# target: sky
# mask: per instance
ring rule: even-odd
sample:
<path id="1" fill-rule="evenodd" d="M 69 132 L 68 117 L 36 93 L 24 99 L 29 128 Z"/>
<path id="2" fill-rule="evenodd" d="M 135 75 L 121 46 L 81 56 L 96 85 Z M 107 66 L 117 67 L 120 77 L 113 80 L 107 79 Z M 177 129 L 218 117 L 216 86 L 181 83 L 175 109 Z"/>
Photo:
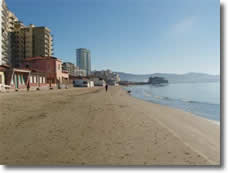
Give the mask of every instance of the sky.
<path id="1" fill-rule="evenodd" d="M 66 62 L 71 62 L 76 64 L 76 48 L 88 48 L 91 52 L 91 58 L 92 70 L 110 69 L 113 71 L 125 72 L 137 74 L 166 73 L 176 73 L 181 74 L 191 72 L 199 72 L 213 74 L 220 74 L 220 4 L 219 0 L 38 0 L 6 0 L 9 9 L 16 14 L 17 17 L 27 25 L 34 24 L 37 26 L 47 26 L 51 31 L 54 36 L 54 55 Z"/>

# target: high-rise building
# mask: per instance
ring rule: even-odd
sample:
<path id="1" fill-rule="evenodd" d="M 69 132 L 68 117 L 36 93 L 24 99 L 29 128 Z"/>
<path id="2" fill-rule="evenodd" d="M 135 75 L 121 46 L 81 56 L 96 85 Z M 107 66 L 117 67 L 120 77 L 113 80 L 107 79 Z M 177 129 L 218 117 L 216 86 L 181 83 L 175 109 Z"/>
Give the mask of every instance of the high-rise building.
<path id="1" fill-rule="evenodd" d="M 11 33 L 15 31 L 15 26 L 18 21 L 18 19 L 15 15 L 15 14 L 8 10 L 5 0 L 0 0 L 0 21 L 1 36 L 0 47 L 0 64 L 4 64 L 11 65 L 12 57 L 14 56 L 12 50 L 13 52 L 13 46 L 17 43 L 14 43 L 14 37 Z"/>
<path id="2" fill-rule="evenodd" d="M 32 29 L 33 45 L 32 52 L 33 56 L 52 56 L 53 54 L 53 37 L 49 28 L 45 27 L 33 27 Z"/>
<path id="3" fill-rule="evenodd" d="M 10 48 L 10 53 L 11 65 L 15 67 L 19 65 L 22 60 L 24 59 L 25 55 L 25 39 L 24 32 L 21 28 L 25 27 L 23 23 L 19 21 L 16 21 L 14 27 L 14 31 L 9 33 L 9 44 L 11 45 Z"/>
<path id="4" fill-rule="evenodd" d="M 76 56 L 77 66 L 81 69 L 86 71 L 86 74 L 87 76 L 91 74 L 91 55 L 89 50 L 84 48 L 80 48 L 76 50 Z"/>
<path id="5" fill-rule="evenodd" d="M 9 56 L 8 53 L 8 11 L 7 6 L 5 2 L 5 0 L 0 0 L 0 65 L 8 65 L 10 64 L 8 56 Z"/>
<path id="6" fill-rule="evenodd" d="M 34 57 L 38 56 L 45 57 L 52 56 L 53 54 L 53 38 L 50 32 L 50 30 L 46 27 L 35 27 L 35 25 L 24 26 L 19 23 L 15 26 L 15 31 L 11 33 L 14 37 L 15 36 L 13 41 L 12 42 L 17 44 L 12 50 L 16 56 L 13 56 L 12 60 L 12 65 L 14 66 L 18 66 L 23 60 L 24 59 L 30 57 Z"/>
<path id="7" fill-rule="evenodd" d="M 26 26 L 21 22 L 18 19 L 12 12 L 8 10 L 5 0 L 0 0 L 0 57 L 0 65 L 5 65 L 3 64 L 11 65 L 15 67 L 19 66 L 24 59 L 28 57 L 43 56 L 41 57 L 49 56 L 53 56 L 53 37 L 50 32 L 50 30 L 46 27 L 36 27 L 33 25 Z"/>

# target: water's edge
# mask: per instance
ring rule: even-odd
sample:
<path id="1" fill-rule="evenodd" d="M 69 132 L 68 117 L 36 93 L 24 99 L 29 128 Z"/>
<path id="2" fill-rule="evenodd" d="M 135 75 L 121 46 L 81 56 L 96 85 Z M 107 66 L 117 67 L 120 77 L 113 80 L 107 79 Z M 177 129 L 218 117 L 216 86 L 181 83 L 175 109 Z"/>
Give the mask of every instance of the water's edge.
<path id="1" fill-rule="evenodd" d="M 194 116 L 196 116 L 207 120 L 217 125 L 220 125 L 220 118 L 219 120 L 211 119 L 205 116 L 203 116 L 194 112 L 188 111 L 187 110 L 176 107 L 166 104 L 162 104 L 154 101 L 148 100 L 141 98 L 140 98 L 136 96 L 132 95 L 132 93 L 128 95 L 130 95 L 130 96 L 136 99 L 142 100 L 150 103 L 162 105 L 162 106 L 166 106 L 172 108 L 178 109 L 182 111 L 190 113 Z M 128 91 L 130 89 L 127 87 L 121 87 L 124 91 Z M 189 102 L 191 102 L 190 100 Z"/>

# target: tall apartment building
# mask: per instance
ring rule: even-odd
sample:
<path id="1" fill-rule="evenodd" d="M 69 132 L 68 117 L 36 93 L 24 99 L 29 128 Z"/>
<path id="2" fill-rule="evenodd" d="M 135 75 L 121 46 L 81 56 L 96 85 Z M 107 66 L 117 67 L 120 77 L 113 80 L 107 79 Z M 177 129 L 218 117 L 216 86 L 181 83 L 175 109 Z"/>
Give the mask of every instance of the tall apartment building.
<path id="1" fill-rule="evenodd" d="M 15 26 L 15 30 L 12 34 L 14 35 L 14 40 L 13 42 L 17 44 L 15 48 L 12 50 L 15 55 L 13 58 L 12 65 L 14 66 L 18 66 L 23 60 L 24 59 L 30 57 L 35 57 L 39 56 L 44 57 L 48 57 L 53 55 L 53 38 L 51 34 L 49 29 L 46 27 L 35 27 L 35 25 L 23 26 L 23 25 L 19 23 Z"/>
<path id="2" fill-rule="evenodd" d="M 10 47 L 10 53 L 11 65 L 15 67 L 18 66 L 15 64 L 20 64 L 20 62 L 24 59 L 25 51 L 25 40 L 24 31 L 20 28 L 24 28 L 25 27 L 23 23 L 19 21 L 16 21 L 14 27 L 14 31 L 9 33 L 9 42 L 11 46 Z"/>
<path id="3" fill-rule="evenodd" d="M 36 27 L 33 25 L 26 26 L 21 22 L 18 19 L 12 12 L 8 10 L 5 0 L 0 0 L 0 31 L 1 29 L 0 37 L 1 41 L 0 42 L 0 65 L 6 64 L 15 67 L 19 66 L 20 64 L 25 58 L 30 57 L 40 56 L 44 57 L 53 55 L 53 38 L 50 31 L 47 27 Z"/>
<path id="4" fill-rule="evenodd" d="M 53 36 L 51 34 L 51 30 L 46 27 L 33 27 L 33 45 L 33 50 L 32 52 L 33 56 L 52 56 L 53 54 Z"/>
<path id="5" fill-rule="evenodd" d="M 91 74 L 91 55 L 89 50 L 84 48 L 80 48 L 76 50 L 76 56 L 77 66 L 81 69 L 86 71 L 86 74 L 87 76 Z"/>
<path id="6" fill-rule="evenodd" d="M 15 26 L 18 21 L 18 19 L 15 15 L 15 14 L 8 10 L 7 12 L 8 14 L 7 25 L 8 29 L 7 27 L 8 37 L 8 60 L 11 65 L 12 63 L 14 55 L 13 52 L 14 47 L 16 47 L 16 43 L 14 42 L 14 38 L 12 33 L 15 31 Z"/>
<path id="7" fill-rule="evenodd" d="M 8 57 L 8 25 L 8 10 L 6 5 L 5 0 L 0 0 L 0 32 L 1 30 L 0 35 L 0 65 L 9 65 L 10 63 Z"/>

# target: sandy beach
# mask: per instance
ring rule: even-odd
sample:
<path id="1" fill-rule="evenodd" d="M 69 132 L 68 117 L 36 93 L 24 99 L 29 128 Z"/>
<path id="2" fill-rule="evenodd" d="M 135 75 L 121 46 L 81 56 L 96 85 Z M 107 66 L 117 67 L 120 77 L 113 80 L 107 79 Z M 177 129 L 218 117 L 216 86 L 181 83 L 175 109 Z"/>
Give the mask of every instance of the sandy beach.
<path id="1" fill-rule="evenodd" d="M 57 90 L 10 93 L 0 93 L 0 164 L 9 165 L 220 165 L 220 126 L 208 120 L 183 111 L 151 103 L 136 99 L 130 96 L 121 87 L 111 87 L 106 94 L 104 88 L 77 88 Z"/>

